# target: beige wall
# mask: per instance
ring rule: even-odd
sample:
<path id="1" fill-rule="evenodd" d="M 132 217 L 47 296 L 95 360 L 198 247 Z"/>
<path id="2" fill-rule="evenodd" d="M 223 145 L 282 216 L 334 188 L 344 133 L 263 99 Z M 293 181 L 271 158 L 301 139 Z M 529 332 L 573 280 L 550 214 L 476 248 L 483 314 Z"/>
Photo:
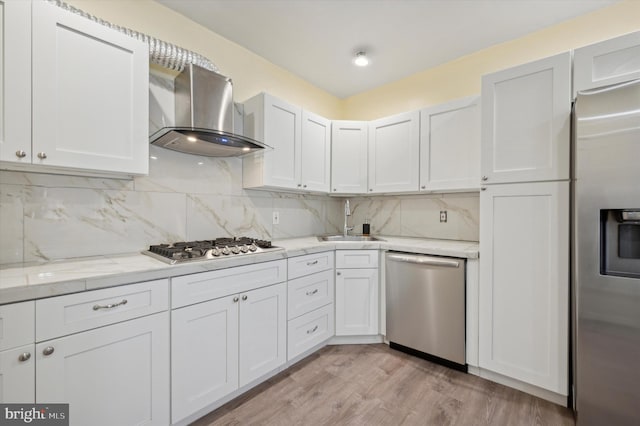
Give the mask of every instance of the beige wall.
<path id="1" fill-rule="evenodd" d="M 353 120 L 369 120 L 440 103 L 457 98 L 480 93 L 481 75 L 549 56 L 558 53 L 631 32 L 640 30 L 640 0 L 628 0 L 609 7 L 562 23 L 509 42 L 503 43 L 413 75 L 409 77 L 348 98 L 343 101 L 343 116 Z"/>
<path id="2" fill-rule="evenodd" d="M 115 24 L 127 27 L 196 52 L 206 57 L 216 64 L 222 74 L 232 77 L 234 84 L 234 97 L 236 101 L 241 102 L 261 91 L 265 91 L 294 104 L 298 105 L 331 119 L 342 118 L 342 104 L 341 100 L 240 46 L 228 40 L 158 3 L 148 0 L 111 0 L 107 1 L 85 0 L 64 0 L 69 4 Z"/>
<path id="3" fill-rule="evenodd" d="M 480 93 L 480 78 L 483 74 L 541 58 L 630 32 L 640 30 L 640 0 L 627 0 L 609 7 L 548 28 L 518 39 L 491 47 L 400 80 L 343 100 L 331 95 L 300 78 L 159 4 L 149 0 L 123 1 L 67 0 L 68 3 L 111 22 L 140 31 L 199 53 L 213 61 L 223 74 L 233 77 L 236 101 L 242 101 L 261 91 L 265 91 L 331 119 L 368 120 L 428 106 L 454 99 Z"/>

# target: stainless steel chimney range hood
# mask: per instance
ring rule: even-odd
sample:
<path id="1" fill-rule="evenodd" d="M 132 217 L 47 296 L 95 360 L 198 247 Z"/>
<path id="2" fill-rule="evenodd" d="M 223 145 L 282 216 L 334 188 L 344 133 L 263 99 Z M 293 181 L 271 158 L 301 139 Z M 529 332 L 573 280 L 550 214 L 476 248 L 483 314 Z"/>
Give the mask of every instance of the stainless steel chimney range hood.
<path id="1" fill-rule="evenodd" d="M 175 100 L 175 126 L 169 127 L 163 127 L 150 136 L 151 144 L 180 152 L 205 156 L 222 157 L 242 156 L 262 150 L 269 147 L 263 143 L 234 133 L 234 108 L 231 79 L 193 64 L 188 64 L 182 72 L 176 77 L 174 90 Z"/>

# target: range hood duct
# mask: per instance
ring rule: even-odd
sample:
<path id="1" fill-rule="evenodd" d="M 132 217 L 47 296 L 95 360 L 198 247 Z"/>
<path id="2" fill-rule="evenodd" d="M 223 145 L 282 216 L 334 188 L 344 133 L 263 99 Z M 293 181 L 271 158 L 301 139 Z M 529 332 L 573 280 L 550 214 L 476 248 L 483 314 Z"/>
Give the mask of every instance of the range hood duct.
<path id="1" fill-rule="evenodd" d="M 180 152 L 205 156 L 220 157 L 240 156 L 245 155 L 268 148 L 265 144 L 240 135 L 234 134 L 234 108 L 231 79 L 193 64 L 188 64 L 184 70 L 176 77 L 174 89 L 175 109 L 175 126 L 161 128 L 150 137 L 151 144 Z"/>

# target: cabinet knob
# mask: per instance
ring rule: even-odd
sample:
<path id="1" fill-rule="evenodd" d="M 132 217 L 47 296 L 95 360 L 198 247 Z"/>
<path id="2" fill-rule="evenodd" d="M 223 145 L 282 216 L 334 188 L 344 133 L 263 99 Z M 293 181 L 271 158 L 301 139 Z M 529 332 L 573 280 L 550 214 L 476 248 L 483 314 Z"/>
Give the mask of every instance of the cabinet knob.
<path id="1" fill-rule="evenodd" d="M 481 187 L 481 190 L 484 191 L 486 190 L 486 187 Z"/>
<path id="2" fill-rule="evenodd" d="M 374 190 L 371 188 L 368 190 L 371 192 Z"/>
<path id="3" fill-rule="evenodd" d="M 243 301 L 245 301 L 249 298 L 248 297 L 247 295 L 243 295 L 242 298 Z"/>
<path id="4" fill-rule="evenodd" d="M 426 189 L 426 186 L 422 185 L 424 186 L 421 186 L 421 189 Z"/>
<path id="5" fill-rule="evenodd" d="M 339 276 L 341 275 L 341 272 L 336 272 L 336 275 Z"/>
<path id="6" fill-rule="evenodd" d="M 38 158 L 41 159 L 46 159 L 47 157 L 46 153 L 44 152 L 39 152 L 37 155 Z"/>
<path id="7" fill-rule="evenodd" d="M 50 346 L 47 346 L 43 351 L 43 355 L 48 356 L 54 353 L 54 348 Z"/>
<path id="8" fill-rule="evenodd" d="M 486 176 L 482 176 L 482 181 L 487 181 L 488 179 L 488 177 Z"/>
<path id="9" fill-rule="evenodd" d="M 302 185 L 301 184 L 297 184 L 297 187 L 301 187 Z"/>
<path id="10" fill-rule="evenodd" d="M 237 296 L 236 295 L 233 299 L 233 302 L 236 303 L 239 301 L 239 297 Z"/>
<path id="11" fill-rule="evenodd" d="M 335 188 L 333 188 L 333 192 L 336 192 L 338 190 Z"/>
<path id="12" fill-rule="evenodd" d="M 308 186 L 305 184 L 304 183 L 303 188 L 306 188 Z"/>
<path id="13" fill-rule="evenodd" d="M 26 152 L 22 150 L 17 150 L 15 154 L 18 158 L 22 158 L 26 157 Z"/>
<path id="14" fill-rule="evenodd" d="M 21 354 L 20 354 L 18 358 L 19 361 L 22 362 L 28 361 L 31 357 L 31 355 L 29 352 L 25 352 Z"/>

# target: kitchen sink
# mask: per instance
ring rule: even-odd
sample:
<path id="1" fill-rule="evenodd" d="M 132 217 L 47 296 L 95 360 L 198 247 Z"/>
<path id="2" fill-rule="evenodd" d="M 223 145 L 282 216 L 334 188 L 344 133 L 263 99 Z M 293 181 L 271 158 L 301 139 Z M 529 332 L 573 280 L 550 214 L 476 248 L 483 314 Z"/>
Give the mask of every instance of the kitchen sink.
<path id="1" fill-rule="evenodd" d="M 322 242 L 338 242 L 343 241 L 347 242 L 370 241 L 386 241 L 380 238 L 368 235 L 350 235 L 346 236 L 342 235 L 327 235 L 323 236 L 317 236 L 318 240 Z"/>

